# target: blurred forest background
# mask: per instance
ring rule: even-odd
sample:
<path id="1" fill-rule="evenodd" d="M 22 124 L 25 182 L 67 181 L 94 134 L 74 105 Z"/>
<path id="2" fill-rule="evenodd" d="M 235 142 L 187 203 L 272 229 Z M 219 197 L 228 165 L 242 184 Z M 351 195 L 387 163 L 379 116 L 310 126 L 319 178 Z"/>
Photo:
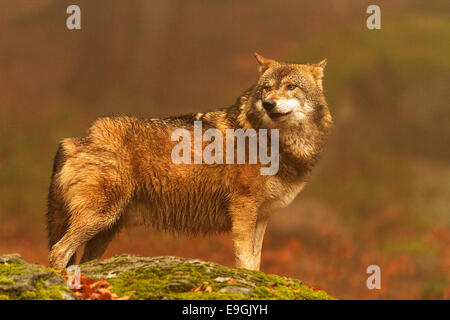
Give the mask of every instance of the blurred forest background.
<path id="1" fill-rule="evenodd" d="M 257 66 L 252 52 L 284 61 L 303 63 L 328 59 L 324 83 L 335 126 L 324 153 L 308 185 L 291 206 L 273 216 L 266 235 L 262 258 L 262 271 L 299 278 L 309 285 L 323 289 L 339 298 L 396 299 L 450 299 L 450 111 L 449 107 L 450 63 L 450 1 L 440 1 L 330 1 L 199 1 L 164 0 L 158 1 L 17 0 L 0 2 L 0 253 L 18 252 L 27 260 L 47 264 L 45 221 L 46 200 L 53 158 L 59 140 L 66 137 L 83 136 L 89 124 L 102 115 L 127 114 L 145 117 L 165 116 L 208 110 L 229 105 L 257 79 Z M 123 252 L 147 255 L 173 255 L 201 258 L 230 266 L 234 264 L 230 236 L 224 235 L 195 239 L 174 237 L 143 228 L 122 232 L 109 248 L 105 256 Z M 69 4 L 79 4 L 82 12 L 82 31 L 69 31 L 66 27 L 66 9 Z M 381 6 L 381 30 L 368 30 L 366 9 L 371 3 Z M 380 265 L 382 290 L 368 290 L 366 268 L 372 264 Z"/>

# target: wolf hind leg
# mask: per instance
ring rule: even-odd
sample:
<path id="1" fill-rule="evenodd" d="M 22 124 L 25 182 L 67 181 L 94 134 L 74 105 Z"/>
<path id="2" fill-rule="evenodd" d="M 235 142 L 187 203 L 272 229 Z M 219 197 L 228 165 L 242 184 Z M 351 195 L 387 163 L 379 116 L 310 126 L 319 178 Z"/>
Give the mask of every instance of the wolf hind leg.
<path id="1" fill-rule="evenodd" d="M 53 247 L 64 235 L 68 230 L 68 220 L 69 218 L 63 207 L 57 207 L 53 201 L 49 206 L 47 214 L 48 245 L 50 252 Z M 75 264 L 76 260 L 76 251 L 70 258 L 68 264 L 69 265 Z"/>
<path id="2" fill-rule="evenodd" d="M 82 180 L 78 183 L 72 186 L 67 193 L 69 200 L 67 207 L 70 212 L 70 217 L 67 230 L 60 240 L 52 247 L 50 254 L 50 266 L 59 269 L 65 268 L 77 249 L 103 231 L 107 231 L 116 226 L 130 198 L 131 193 L 126 184 L 116 185 L 110 183 L 105 190 L 105 183 L 91 183 L 96 180 L 94 175 L 88 180 L 89 184 Z M 87 257 L 92 254 L 96 256 L 101 248 L 95 243 L 101 240 L 94 240 L 89 247 L 99 247 L 94 250 L 88 248 Z"/>
<path id="3" fill-rule="evenodd" d="M 116 225 L 111 228 L 103 230 L 101 231 L 86 243 L 83 255 L 80 262 L 81 263 L 101 258 L 109 244 L 113 239 L 116 234 L 119 230 L 120 226 Z"/>
<path id="4" fill-rule="evenodd" d="M 100 213 L 96 210 L 92 210 L 83 213 L 83 218 L 73 220 L 64 236 L 52 248 L 50 255 L 50 266 L 57 269 L 62 269 L 66 267 L 78 248 L 96 236 L 96 235 L 104 230 L 108 229 L 117 222 L 120 212 L 111 212 L 107 215 Z"/>
<path id="5" fill-rule="evenodd" d="M 60 198 L 61 195 L 58 195 L 51 189 L 49 196 L 49 201 L 47 213 L 47 222 L 48 244 L 49 250 L 51 251 L 53 247 L 64 235 L 68 231 L 70 215 L 65 206 Z M 68 264 L 70 265 L 75 264 L 76 260 L 76 251 L 70 258 Z M 54 188 L 53 182 L 51 188 Z"/>

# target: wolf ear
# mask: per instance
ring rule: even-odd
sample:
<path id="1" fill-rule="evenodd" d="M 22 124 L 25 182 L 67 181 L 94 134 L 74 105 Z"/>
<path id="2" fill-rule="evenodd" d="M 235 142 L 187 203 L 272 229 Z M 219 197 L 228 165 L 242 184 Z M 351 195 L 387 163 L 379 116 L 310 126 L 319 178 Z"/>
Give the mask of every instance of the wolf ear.
<path id="1" fill-rule="evenodd" d="M 323 89 L 322 84 L 322 79 L 324 75 L 324 69 L 327 63 L 327 59 L 325 59 L 315 64 L 311 65 L 311 71 L 316 81 L 321 89 Z"/>
<path id="2" fill-rule="evenodd" d="M 254 55 L 260 66 L 259 67 L 260 74 L 267 70 L 272 63 L 275 63 L 275 60 L 270 59 L 262 57 L 262 56 L 255 52 Z"/>
<path id="3" fill-rule="evenodd" d="M 321 67 L 323 70 L 327 64 L 327 59 L 323 59 L 323 60 L 315 64 L 317 67 Z"/>
<path id="4" fill-rule="evenodd" d="M 311 65 L 311 71 L 313 74 L 316 80 L 322 79 L 324 74 L 324 69 L 327 63 L 327 59 L 325 59 L 315 64 Z"/>

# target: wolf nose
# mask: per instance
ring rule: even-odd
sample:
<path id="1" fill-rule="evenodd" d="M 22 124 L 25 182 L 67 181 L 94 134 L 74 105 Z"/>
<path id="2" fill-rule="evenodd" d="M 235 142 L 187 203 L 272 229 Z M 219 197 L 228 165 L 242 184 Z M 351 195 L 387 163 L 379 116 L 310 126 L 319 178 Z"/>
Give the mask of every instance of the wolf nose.
<path id="1" fill-rule="evenodd" d="M 264 100 L 262 104 L 262 105 L 266 111 L 270 111 L 276 106 L 276 102 L 272 100 Z"/>

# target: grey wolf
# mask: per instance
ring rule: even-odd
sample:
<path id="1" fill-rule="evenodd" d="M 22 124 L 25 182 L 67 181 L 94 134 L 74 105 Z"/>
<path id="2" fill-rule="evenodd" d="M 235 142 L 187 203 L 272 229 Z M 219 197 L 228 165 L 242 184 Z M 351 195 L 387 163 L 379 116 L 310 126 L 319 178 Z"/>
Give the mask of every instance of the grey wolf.
<path id="1" fill-rule="evenodd" d="M 100 258 L 117 232 L 123 227 L 135 224 L 144 224 L 173 233 L 203 235 L 212 233 L 231 232 L 236 263 L 236 267 L 259 270 L 263 238 L 269 218 L 277 210 L 290 204 L 304 186 L 324 146 L 332 121 L 324 93 L 322 82 L 326 60 L 313 64 L 299 64 L 280 62 L 255 54 L 259 67 L 259 75 L 255 83 L 239 97 L 233 105 L 213 111 L 158 119 L 141 119 L 125 116 L 101 118 L 94 122 L 84 138 L 68 138 L 61 141 L 55 156 L 48 199 L 47 223 L 50 267 L 59 269 L 75 263 L 77 248 L 86 245 L 80 262 Z M 171 153 L 177 142 L 171 140 L 172 133 L 180 127 L 193 132 L 194 121 L 202 121 L 203 131 L 213 127 L 225 133 L 226 129 L 279 129 L 279 168 L 275 175 L 260 175 L 261 163 L 227 164 L 197 164 L 173 163 Z"/>

